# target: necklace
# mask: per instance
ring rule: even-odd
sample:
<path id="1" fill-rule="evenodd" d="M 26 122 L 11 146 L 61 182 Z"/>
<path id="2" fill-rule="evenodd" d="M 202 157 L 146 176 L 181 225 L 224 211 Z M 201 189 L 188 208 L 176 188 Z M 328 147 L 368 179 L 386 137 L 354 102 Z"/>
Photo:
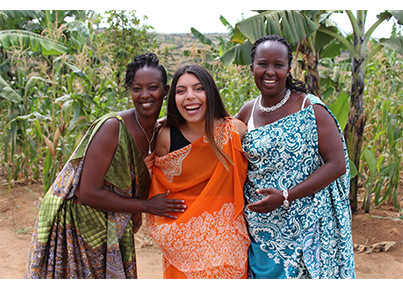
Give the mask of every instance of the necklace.
<path id="1" fill-rule="evenodd" d="M 149 145 L 148 155 L 150 155 L 152 153 L 151 148 L 151 144 L 155 136 L 155 132 L 156 122 L 154 126 L 152 138 L 149 140 L 148 136 L 145 130 L 140 123 L 138 118 L 137 116 L 137 112 L 134 110 L 135 117 L 137 122 L 139 126 L 143 132 Z"/>
<path id="2" fill-rule="evenodd" d="M 262 104 L 262 96 L 260 96 L 259 106 L 259 110 L 262 112 L 271 112 L 276 110 L 283 106 L 288 100 L 289 99 L 291 94 L 291 90 L 289 88 L 286 92 L 284 97 L 280 102 L 273 106 L 269 107 L 264 107 Z"/>

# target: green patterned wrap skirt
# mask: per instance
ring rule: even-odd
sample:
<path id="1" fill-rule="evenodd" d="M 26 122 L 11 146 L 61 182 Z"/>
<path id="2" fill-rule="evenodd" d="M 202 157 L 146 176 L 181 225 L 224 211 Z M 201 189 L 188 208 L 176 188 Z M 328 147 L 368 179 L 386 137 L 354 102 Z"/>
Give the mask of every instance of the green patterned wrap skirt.
<path id="1" fill-rule="evenodd" d="M 82 204 L 74 192 L 80 180 L 84 160 L 87 149 L 93 137 L 104 122 L 111 117 L 116 117 L 120 120 L 119 142 L 110 166 L 104 177 L 106 189 L 121 196 L 130 198 L 147 199 L 150 182 L 150 176 L 146 165 L 124 122 L 116 113 L 110 113 L 95 121 L 44 197 L 40 209 L 33 234 L 29 252 L 25 278 L 79 278 L 83 279 L 124 278 L 137 278 L 134 236 L 141 224 L 141 213 L 134 214 L 128 213 L 106 212 Z"/>

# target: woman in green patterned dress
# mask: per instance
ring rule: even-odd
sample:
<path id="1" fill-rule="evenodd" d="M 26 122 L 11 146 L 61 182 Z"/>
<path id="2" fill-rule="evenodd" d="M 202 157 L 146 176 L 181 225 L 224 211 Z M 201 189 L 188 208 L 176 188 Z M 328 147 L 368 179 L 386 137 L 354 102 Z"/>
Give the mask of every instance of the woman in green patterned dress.
<path id="1" fill-rule="evenodd" d="M 137 278 L 134 236 L 141 224 L 141 212 L 167 217 L 177 218 L 168 213 L 183 212 L 185 208 L 182 200 L 165 199 L 169 192 L 147 200 L 150 182 L 149 170 L 146 163 L 152 161 L 155 144 L 155 129 L 163 100 L 169 89 L 166 72 L 154 53 L 148 53 L 136 57 L 127 65 L 125 87 L 131 92 L 134 108 L 129 110 L 105 115 L 93 123 L 43 199 L 29 251 L 26 278 Z"/>

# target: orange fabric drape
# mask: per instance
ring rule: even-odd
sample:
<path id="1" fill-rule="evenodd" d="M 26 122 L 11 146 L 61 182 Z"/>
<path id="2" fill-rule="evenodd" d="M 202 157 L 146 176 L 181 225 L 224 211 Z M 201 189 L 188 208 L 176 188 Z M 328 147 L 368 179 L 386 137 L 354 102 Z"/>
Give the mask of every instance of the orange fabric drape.
<path id="1" fill-rule="evenodd" d="M 243 195 L 243 185 L 246 177 L 247 167 L 247 161 L 243 153 L 240 138 L 236 127 L 228 117 L 224 122 L 217 126 L 214 131 L 216 142 L 231 159 L 235 166 L 230 165 L 229 173 L 217 158 L 205 136 L 185 147 L 161 157 L 156 157 L 153 169 L 153 173 L 149 198 L 170 190 L 169 198 L 184 199 L 188 209 L 183 213 L 177 213 L 178 219 L 171 219 L 147 214 L 147 223 L 150 234 L 160 247 L 163 253 L 164 278 L 246 278 L 247 270 L 247 255 L 250 242 L 242 212 L 244 204 Z"/>

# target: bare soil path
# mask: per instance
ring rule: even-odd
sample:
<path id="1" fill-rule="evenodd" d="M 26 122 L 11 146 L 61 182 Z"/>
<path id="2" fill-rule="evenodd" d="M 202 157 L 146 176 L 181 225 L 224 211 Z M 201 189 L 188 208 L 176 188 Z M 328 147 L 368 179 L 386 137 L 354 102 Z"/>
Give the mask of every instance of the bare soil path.
<path id="1" fill-rule="evenodd" d="M 370 215 L 359 211 L 353 215 L 353 240 L 356 247 L 355 256 L 357 279 L 403 279 L 403 221 L 397 218 L 399 215 L 394 207 L 390 205 L 382 205 L 381 207 L 372 209 Z M 25 273 L 28 250 L 41 196 L 43 195 L 42 186 L 37 184 L 14 187 L 8 195 L 5 188 L 0 188 L 0 279 L 22 279 Z M 140 279 L 162 279 L 161 253 L 156 245 L 149 236 L 144 225 L 136 235 L 136 241 L 138 268 L 138 275 Z M 402 193 L 402 183 L 399 188 Z M 388 248 L 387 252 L 383 251 Z"/>

